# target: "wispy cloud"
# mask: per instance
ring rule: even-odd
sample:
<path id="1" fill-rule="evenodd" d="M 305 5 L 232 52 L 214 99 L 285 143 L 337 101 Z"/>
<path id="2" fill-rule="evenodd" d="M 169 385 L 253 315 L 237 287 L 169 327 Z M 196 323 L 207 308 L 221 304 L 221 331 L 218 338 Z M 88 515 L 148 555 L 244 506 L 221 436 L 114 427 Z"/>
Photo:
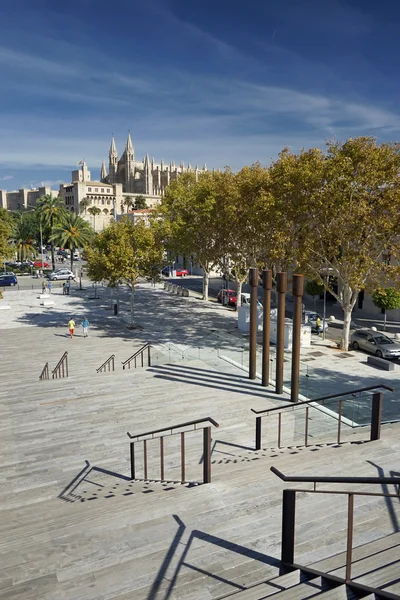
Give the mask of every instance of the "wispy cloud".
<path id="1" fill-rule="evenodd" d="M 8 181 L 13 179 L 13 176 L 11 175 L 6 175 L 1 177 L 0 176 L 0 181 Z"/>

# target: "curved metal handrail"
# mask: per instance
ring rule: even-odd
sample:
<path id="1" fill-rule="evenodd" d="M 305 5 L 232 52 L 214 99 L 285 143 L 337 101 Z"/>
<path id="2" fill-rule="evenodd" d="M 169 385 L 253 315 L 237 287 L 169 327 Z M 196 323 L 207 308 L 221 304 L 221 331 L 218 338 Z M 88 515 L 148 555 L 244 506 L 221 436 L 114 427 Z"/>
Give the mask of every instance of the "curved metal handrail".
<path id="1" fill-rule="evenodd" d="M 150 435 L 154 436 L 154 434 L 161 433 L 167 431 L 171 431 L 172 436 L 172 430 L 175 429 L 207 422 L 210 423 L 216 427 L 219 427 L 219 424 L 215 420 L 210 417 L 205 418 L 199 419 L 174 425 L 172 426 L 159 429 L 148 432 L 133 435 L 127 432 L 128 438 L 132 439 Z"/>
<path id="2" fill-rule="evenodd" d="M 269 470 L 285 482 L 314 483 L 328 483 L 373 484 L 391 484 L 400 485 L 400 477 L 342 477 L 320 476 L 300 476 L 294 475 L 288 476 L 284 474 L 275 467 L 271 466 Z"/>
<path id="3" fill-rule="evenodd" d="M 385 389 L 391 392 L 395 392 L 395 388 L 390 387 L 385 384 L 378 384 L 380 385 L 370 386 L 363 388 L 354 389 L 348 391 L 321 397 L 297 403 L 291 402 L 275 407 L 269 409 L 265 409 L 261 410 L 251 409 L 252 412 L 259 415 L 264 414 L 268 414 L 275 411 L 282 410 L 288 408 L 301 408 L 302 406 L 306 406 L 313 403 L 316 403 L 335 398 L 338 398 L 342 396 L 348 396 L 352 394 L 379 389 Z M 352 400 L 354 399 L 348 398 L 343 401 Z"/>

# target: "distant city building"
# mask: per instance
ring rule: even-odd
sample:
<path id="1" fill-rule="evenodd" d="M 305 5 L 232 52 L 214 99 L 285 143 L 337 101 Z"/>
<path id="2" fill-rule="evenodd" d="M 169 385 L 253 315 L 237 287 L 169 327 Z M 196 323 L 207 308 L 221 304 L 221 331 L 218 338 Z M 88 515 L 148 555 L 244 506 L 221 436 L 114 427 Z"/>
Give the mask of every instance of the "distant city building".
<path id="1" fill-rule="evenodd" d="M 0 207 L 9 210 L 21 210 L 34 207 L 36 206 L 37 199 L 45 195 L 51 195 L 55 197 L 58 195 L 58 192 L 53 190 L 47 186 L 43 186 L 31 189 L 25 188 L 20 188 L 22 189 L 12 191 L 0 190 Z"/>

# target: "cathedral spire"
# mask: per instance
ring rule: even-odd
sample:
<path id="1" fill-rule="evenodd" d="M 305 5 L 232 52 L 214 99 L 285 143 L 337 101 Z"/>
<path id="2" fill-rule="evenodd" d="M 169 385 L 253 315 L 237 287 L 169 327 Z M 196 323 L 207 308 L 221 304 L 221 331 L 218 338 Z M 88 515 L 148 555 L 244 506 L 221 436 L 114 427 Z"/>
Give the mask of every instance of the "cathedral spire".
<path id="1" fill-rule="evenodd" d="M 103 181 L 107 176 L 107 174 L 104 159 L 102 162 L 100 177 L 101 181 Z"/>
<path id="2" fill-rule="evenodd" d="M 118 155 L 115 143 L 114 136 L 112 136 L 112 139 L 109 152 L 109 156 L 116 156 Z"/>
<path id="3" fill-rule="evenodd" d="M 130 132 L 129 130 L 128 134 L 126 146 L 127 153 L 132 153 L 133 155 L 133 146 L 131 138 Z"/>

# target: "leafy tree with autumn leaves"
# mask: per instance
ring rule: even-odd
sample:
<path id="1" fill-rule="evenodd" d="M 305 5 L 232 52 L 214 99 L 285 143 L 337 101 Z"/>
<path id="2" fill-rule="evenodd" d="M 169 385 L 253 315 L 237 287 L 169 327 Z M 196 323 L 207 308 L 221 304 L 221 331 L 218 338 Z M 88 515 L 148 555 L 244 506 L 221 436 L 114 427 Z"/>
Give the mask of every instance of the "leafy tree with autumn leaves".
<path id="1" fill-rule="evenodd" d="M 130 288 L 130 303 L 131 327 L 134 327 L 134 291 L 139 279 L 143 277 L 153 278 L 161 270 L 163 258 L 163 224 L 152 219 L 148 225 L 142 219 L 135 223 L 125 217 L 119 222 L 114 222 L 97 235 L 90 246 L 86 248 L 87 266 L 87 272 L 90 278 L 95 281 L 107 280 L 112 287 L 124 283 Z"/>

